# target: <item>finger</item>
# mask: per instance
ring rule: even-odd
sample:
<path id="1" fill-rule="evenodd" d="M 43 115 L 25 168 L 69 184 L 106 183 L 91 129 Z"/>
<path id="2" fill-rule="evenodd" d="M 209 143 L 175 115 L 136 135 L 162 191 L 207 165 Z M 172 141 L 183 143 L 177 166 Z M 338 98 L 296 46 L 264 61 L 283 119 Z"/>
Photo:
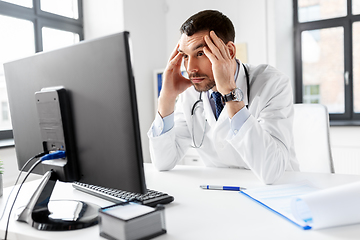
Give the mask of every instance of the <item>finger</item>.
<path id="1" fill-rule="evenodd" d="M 215 61 L 219 60 L 218 59 L 212 52 L 208 47 L 204 47 L 203 50 L 204 54 L 208 57 L 212 64 L 216 62 Z"/>
<path id="2" fill-rule="evenodd" d="M 214 31 L 211 31 L 210 33 L 210 37 L 215 45 L 219 50 L 220 53 L 223 58 L 230 58 L 230 54 L 228 50 L 228 49 L 223 41 L 218 37 Z"/>
<path id="3" fill-rule="evenodd" d="M 177 53 L 177 54 L 170 59 L 169 64 L 173 66 L 174 67 L 181 67 L 182 58 L 182 54 L 178 52 Z"/>
<path id="4" fill-rule="evenodd" d="M 172 52 L 170 57 L 168 61 L 169 63 L 176 55 L 177 54 L 179 53 L 178 50 L 180 43 L 178 42 L 176 46 Z"/>
<path id="5" fill-rule="evenodd" d="M 219 50 L 220 54 L 221 52 L 222 57 L 226 58 L 230 58 L 230 54 L 228 49 L 223 41 L 218 37 L 214 31 L 211 31 L 210 33 L 210 37 L 215 45 Z"/>
<path id="6" fill-rule="evenodd" d="M 210 36 L 213 40 L 213 41 L 215 44 L 220 50 L 220 53 L 221 51 L 223 57 L 231 58 L 230 57 L 230 53 L 228 48 L 221 38 L 218 37 L 214 31 L 212 31 L 210 32 Z"/>
<path id="7" fill-rule="evenodd" d="M 213 56 L 217 59 L 223 58 L 222 57 L 222 56 L 219 49 L 218 49 L 210 38 L 210 37 L 206 35 L 204 38 L 204 39 L 206 43 L 207 47 L 203 48 L 205 49 L 205 48 L 212 53 Z"/>

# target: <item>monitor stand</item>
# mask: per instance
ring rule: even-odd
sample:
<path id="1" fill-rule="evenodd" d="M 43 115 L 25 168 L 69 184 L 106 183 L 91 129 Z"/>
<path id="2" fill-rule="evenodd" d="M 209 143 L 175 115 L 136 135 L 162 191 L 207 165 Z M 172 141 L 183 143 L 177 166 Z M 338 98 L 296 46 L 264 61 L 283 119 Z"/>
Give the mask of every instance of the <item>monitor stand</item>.
<path id="1" fill-rule="evenodd" d="M 25 222 L 29 224 L 33 227 L 39 230 L 58 231 L 79 229 L 88 227 L 98 224 L 98 211 L 100 207 L 94 204 L 81 201 L 69 200 L 49 200 L 58 178 L 54 171 L 48 171 L 43 177 L 41 182 L 26 206 L 20 209 L 20 213 L 17 216 L 17 221 Z"/>

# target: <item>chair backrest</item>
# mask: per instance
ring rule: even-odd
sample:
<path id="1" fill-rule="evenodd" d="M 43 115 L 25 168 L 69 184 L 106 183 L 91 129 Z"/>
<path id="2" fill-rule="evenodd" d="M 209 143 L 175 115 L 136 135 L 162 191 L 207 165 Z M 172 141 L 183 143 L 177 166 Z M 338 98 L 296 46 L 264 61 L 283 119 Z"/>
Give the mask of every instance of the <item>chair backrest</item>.
<path id="1" fill-rule="evenodd" d="M 294 143 L 296 156 L 299 162 L 300 171 L 305 172 L 315 172 L 334 173 L 333 161 L 331 151 L 329 132 L 329 115 L 326 106 L 319 104 L 294 104 L 294 120 L 293 127 Z"/>

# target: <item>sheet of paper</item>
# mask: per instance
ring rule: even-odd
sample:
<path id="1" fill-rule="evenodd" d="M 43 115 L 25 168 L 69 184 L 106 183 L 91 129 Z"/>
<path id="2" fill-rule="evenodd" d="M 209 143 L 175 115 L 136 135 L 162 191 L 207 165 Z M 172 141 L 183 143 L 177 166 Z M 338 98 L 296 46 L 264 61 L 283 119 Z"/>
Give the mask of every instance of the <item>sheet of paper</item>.
<path id="1" fill-rule="evenodd" d="M 128 220 L 141 215 L 147 214 L 147 213 L 155 211 L 155 209 L 147 206 L 145 205 L 141 205 L 134 203 L 128 203 L 130 204 L 121 205 L 106 209 L 105 211 L 109 214 L 110 214 L 116 217 L 124 220 Z"/>
<path id="2" fill-rule="evenodd" d="M 348 184 L 322 190 L 296 197 L 292 201 L 292 212 L 297 220 L 298 221 L 306 222 L 314 229 L 326 228 L 331 227 L 351 224 L 360 223 L 360 182 L 356 182 L 354 183 Z"/>
<path id="3" fill-rule="evenodd" d="M 317 191 L 319 189 L 306 182 L 302 182 L 298 184 L 273 185 L 260 188 L 250 189 L 245 190 L 240 192 L 250 197 L 269 208 L 273 211 L 281 215 L 296 224 L 303 228 L 307 229 L 307 224 L 303 221 L 295 218 L 291 210 L 291 204 L 292 198 Z"/>

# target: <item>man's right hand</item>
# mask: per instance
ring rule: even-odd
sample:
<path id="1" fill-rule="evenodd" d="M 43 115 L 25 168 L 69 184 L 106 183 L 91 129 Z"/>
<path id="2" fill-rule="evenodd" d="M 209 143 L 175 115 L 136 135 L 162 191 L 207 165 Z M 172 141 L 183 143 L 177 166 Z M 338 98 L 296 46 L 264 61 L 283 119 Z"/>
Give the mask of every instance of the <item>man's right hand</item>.
<path id="1" fill-rule="evenodd" d="M 174 110 L 177 96 L 191 86 L 192 86 L 190 80 L 182 76 L 181 71 L 182 55 L 179 51 L 178 53 L 179 43 L 173 51 L 171 55 L 166 68 L 163 75 L 163 79 L 162 86 L 160 94 L 158 101 L 158 111 L 161 116 L 165 117 L 171 114 Z"/>

